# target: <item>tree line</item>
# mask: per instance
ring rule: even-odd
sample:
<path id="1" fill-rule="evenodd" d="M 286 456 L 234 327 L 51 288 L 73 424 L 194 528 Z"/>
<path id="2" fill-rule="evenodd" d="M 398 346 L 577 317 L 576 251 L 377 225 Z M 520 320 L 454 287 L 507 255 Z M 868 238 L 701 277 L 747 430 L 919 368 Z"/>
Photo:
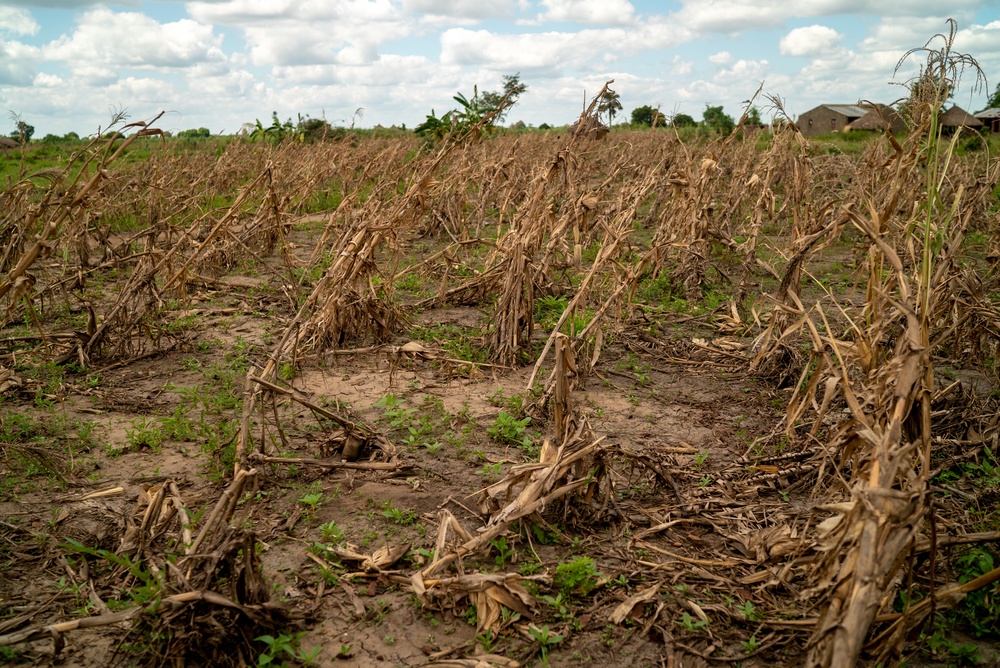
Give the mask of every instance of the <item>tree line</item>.
<path id="1" fill-rule="evenodd" d="M 459 105 L 438 116 L 433 108 L 423 122 L 413 129 L 414 133 L 431 141 L 438 140 L 452 133 L 464 133 L 474 129 L 480 133 L 488 133 L 500 127 L 508 114 L 529 87 L 520 80 L 520 73 L 503 76 L 501 89 L 481 91 L 475 85 L 471 97 L 458 92 L 452 99 Z M 290 118 L 282 122 L 274 111 L 270 125 L 265 125 L 258 119 L 244 125 L 239 134 L 251 141 L 282 141 L 288 139 L 310 142 L 342 139 L 363 115 L 364 110 L 360 108 L 354 112 L 349 127 L 332 124 L 325 119 L 299 114 L 296 123 Z M 638 128 L 699 128 L 722 134 L 729 134 L 735 129 L 736 121 L 719 106 L 706 105 L 700 122 L 687 113 L 676 113 L 668 117 L 657 108 L 647 104 L 633 109 L 630 116 L 631 126 Z M 620 95 L 608 89 L 598 102 L 597 113 L 611 125 L 623 108 Z M 36 128 L 11 111 L 12 128 L 9 137 L 20 144 L 31 143 Z M 207 139 L 213 135 L 207 127 L 178 131 L 174 136 L 187 140 Z M 81 138 L 76 132 L 61 135 L 47 134 L 40 141 L 45 144 L 78 142 Z M 757 127 L 762 125 L 760 113 L 756 107 L 750 107 L 745 120 L 746 126 Z M 1000 108 L 1000 82 L 987 100 L 986 108 Z M 522 121 L 510 126 L 514 129 L 527 129 Z M 537 129 L 554 129 L 550 125 L 543 123 Z M 404 123 L 400 129 L 407 130 Z"/>

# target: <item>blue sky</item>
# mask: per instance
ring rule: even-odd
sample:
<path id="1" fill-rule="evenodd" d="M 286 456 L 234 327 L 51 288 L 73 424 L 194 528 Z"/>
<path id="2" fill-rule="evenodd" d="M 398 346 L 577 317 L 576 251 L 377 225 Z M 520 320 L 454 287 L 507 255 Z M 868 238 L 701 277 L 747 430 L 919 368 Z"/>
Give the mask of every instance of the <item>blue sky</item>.
<path id="1" fill-rule="evenodd" d="M 780 97 L 793 117 L 823 102 L 894 101 L 904 90 L 891 84 L 895 64 L 906 49 L 922 46 L 953 17 L 960 26 L 955 48 L 977 57 L 993 89 L 1000 77 L 1000 7 L 996 0 L 901 0 L 880 4 L 863 0 L 689 0 L 662 2 L 631 0 L 221 0 L 100 3 L 85 0 L 0 0 L 0 102 L 36 128 L 37 137 L 74 131 L 84 136 L 107 126 L 114 109 L 126 109 L 132 121 L 168 112 L 157 125 L 167 130 L 207 127 L 214 133 L 235 131 L 258 118 L 268 125 L 273 110 L 283 120 L 300 114 L 346 123 L 416 126 L 433 107 L 440 113 L 451 107 L 455 92 L 499 88 L 502 75 L 518 72 L 529 88 L 507 122 L 563 124 L 575 120 L 585 100 L 611 78 L 624 106 L 623 121 L 633 108 L 647 104 L 700 118 L 706 105 L 722 105 L 734 118 L 762 81 L 765 93 Z M 973 112 L 983 107 L 988 91 L 972 92 L 969 77 L 954 102 Z M 915 56 L 894 79 L 900 83 L 913 74 L 921 59 Z"/>

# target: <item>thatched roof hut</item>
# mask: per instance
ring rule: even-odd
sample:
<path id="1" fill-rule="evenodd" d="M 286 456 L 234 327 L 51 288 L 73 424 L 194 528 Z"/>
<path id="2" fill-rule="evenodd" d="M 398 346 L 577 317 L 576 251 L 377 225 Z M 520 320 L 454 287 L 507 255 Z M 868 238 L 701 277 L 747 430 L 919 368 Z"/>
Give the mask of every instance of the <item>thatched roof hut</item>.
<path id="1" fill-rule="evenodd" d="M 979 128 L 983 126 L 983 122 L 970 114 L 956 105 L 940 116 L 939 122 L 942 127 L 949 128 L 965 127 L 970 128 Z"/>
<path id="2" fill-rule="evenodd" d="M 7 137 L 0 137 L 0 149 L 7 149 L 19 147 L 19 143 L 16 141 Z"/>
<path id="3" fill-rule="evenodd" d="M 884 131 L 888 128 L 890 132 L 894 134 L 904 131 L 906 127 L 905 119 L 894 109 L 885 104 L 878 104 L 869 110 L 865 115 L 849 124 L 848 129 L 852 130 L 879 131 Z"/>

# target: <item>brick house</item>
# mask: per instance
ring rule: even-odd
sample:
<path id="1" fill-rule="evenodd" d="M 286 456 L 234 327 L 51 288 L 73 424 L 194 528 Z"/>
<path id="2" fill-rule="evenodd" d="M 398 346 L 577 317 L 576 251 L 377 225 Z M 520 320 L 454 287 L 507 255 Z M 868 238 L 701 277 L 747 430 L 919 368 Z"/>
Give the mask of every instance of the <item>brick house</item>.
<path id="1" fill-rule="evenodd" d="M 864 117 L 871 109 L 859 105 L 843 104 L 823 104 L 800 115 L 797 124 L 803 135 L 808 137 L 843 131 L 847 125 Z"/>

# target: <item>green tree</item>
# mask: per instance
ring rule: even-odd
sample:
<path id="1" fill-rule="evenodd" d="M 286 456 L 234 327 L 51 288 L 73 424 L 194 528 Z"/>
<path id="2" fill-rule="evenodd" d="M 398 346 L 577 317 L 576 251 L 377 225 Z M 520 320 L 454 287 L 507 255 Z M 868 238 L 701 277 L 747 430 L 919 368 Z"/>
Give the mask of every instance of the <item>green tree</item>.
<path id="1" fill-rule="evenodd" d="M 256 119 L 254 124 L 244 124 L 244 133 L 250 141 L 254 142 L 261 141 L 267 141 L 275 143 L 288 139 L 295 139 L 301 141 L 304 139 L 302 133 L 298 131 L 296 127 L 289 118 L 282 124 L 275 110 L 272 114 L 272 122 L 271 126 L 264 126 L 260 120 Z"/>
<path id="2" fill-rule="evenodd" d="M 1000 82 L 996 86 L 994 91 L 987 101 L 986 108 L 1000 108 Z"/>
<path id="3" fill-rule="evenodd" d="M 615 91 L 608 89 L 602 94 L 597 110 L 599 114 L 608 114 L 608 124 L 611 125 L 615 116 L 622 108 L 620 97 Z"/>
<path id="4" fill-rule="evenodd" d="M 528 87 L 519 81 L 519 74 L 504 76 L 504 89 L 500 92 L 486 92 L 481 94 L 475 85 L 471 99 L 460 92 L 452 97 L 460 106 L 445 113 L 439 118 L 433 109 L 423 122 L 414 129 L 415 134 L 433 140 L 438 140 L 453 132 L 463 136 L 475 127 L 477 134 L 491 132 L 516 102 L 518 98 Z"/>
<path id="5" fill-rule="evenodd" d="M 697 123 L 693 117 L 687 114 L 679 113 L 674 116 L 671 121 L 671 125 L 674 127 L 693 127 L 697 126 Z"/>
<path id="6" fill-rule="evenodd" d="M 210 129 L 202 127 L 197 129 L 189 129 L 178 132 L 176 137 L 184 139 L 190 139 L 209 138 L 211 135 Z"/>
<path id="7" fill-rule="evenodd" d="M 12 116 L 12 120 L 15 121 L 15 130 L 11 133 L 10 138 L 22 144 L 26 144 L 30 142 L 35 130 L 34 126 L 27 123 L 16 116 Z"/>
<path id="8" fill-rule="evenodd" d="M 485 113 L 497 112 L 494 118 L 494 124 L 501 124 L 509 111 L 518 101 L 520 96 L 524 94 L 529 87 L 520 80 L 520 72 L 513 75 L 504 75 L 501 91 L 485 91 L 479 95 L 481 106 Z"/>
<path id="9" fill-rule="evenodd" d="M 752 106 L 747 112 L 745 123 L 749 126 L 758 127 L 763 124 L 761 118 L 759 109 L 756 106 Z"/>
<path id="10" fill-rule="evenodd" d="M 645 104 L 644 106 L 634 109 L 631 114 L 631 122 L 635 125 L 641 125 L 649 127 L 661 127 L 665 125 L 665 117 L 659 110 Z"/>
<path id="11" fill-rule="evenodd" d="M 721 105 L 713 107 L 706 104 L 706 108 L 703 113 L 703 122 L 706 127 L 721 134 L 726 135 L 730 134 L 733 130 L 735 126 L 735 122 L 731 116 L 725 114 Z"/>
<path id="12" fill-rule="evenodd" d="M 433 140 L 438 140 L 442 139 L 451 131 L 453 110 L 447 112 L 438 118 L 433 108 L 431 114 L 427 115 L 425 121 L 414 128 L 414 132 L 417 136 L 424 137 Z"/>
<path id="13" fill-rule="evenodd" d="M 296 131 L 302 136 L 304 141 L 311 143 L 329 140 L 339 140 L 346 136 L 347 130 L 342 127 L 333 127 L 327 120 L 320 118 L 313 118 L 299 114 Z"/>

